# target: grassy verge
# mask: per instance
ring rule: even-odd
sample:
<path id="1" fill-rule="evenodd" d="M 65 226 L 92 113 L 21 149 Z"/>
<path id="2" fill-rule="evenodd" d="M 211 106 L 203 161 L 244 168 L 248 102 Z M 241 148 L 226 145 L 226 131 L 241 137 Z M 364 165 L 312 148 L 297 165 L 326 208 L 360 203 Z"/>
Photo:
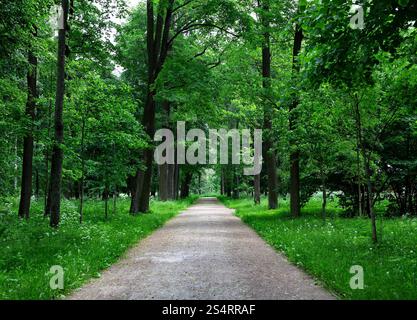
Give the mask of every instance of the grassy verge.
<path id="1" fill-rule="evenodd" d="M 72 201 L 63 201 L 62 208 L 62 222 L 58 230 L 52 230 L 48 225 L 48 220 L 42 217 L 42 203 L 34 201 L 32 206 L 31 219 L 27 221 L 18 220 L 16 212 L 16 200 L 3 201 L 0 205 L 0 299 L 53 299 L 60 298 L 79 287 L 87 280 L 92 277 L 99 277 L 101 271 L 117 261 L 127 249 L 161 226 L 169 219 L 191 204 L 196 198 L 190 198 L 185 200 L 164 203 L 155 201 L 151 203 L 151 213 L 134 217 L 128 214 L 129 203 L 128 199 L 118 201 L 115 212 L 110 213 L 106 221 L 103 211 L 103 203 L 99 201 L 87 201 L 85 207 L 85 221 L 81 226 L 78 222 L 77 203 Z M 52 275 L 48 272 L 53 265 L 62 266 L 65 273 L 63 290 L 51 290 L 49 284 Z"/>
<path id="2" fill-rule="evenodd" d="M 355 218 L 351 219 L 339 217 L 340 210 L 334 202 L 329 205 L 329 217 L 325 223 L 320 219 L 320 199 L 312 199 L 303 210 L 303 216 L 298 219 L 292 219 L 289 215 L 288 202 L 281 201 L 279 210 L 267 210 L 265 201 L 259 206 L 254 206 L 252 200 L 240 200 L 220 199 L 229 207 L 236 209 L 236 214 L 272 246 L 286 255 L 290 261 L 304 269 L 321 281 L 325 286 L 345 299 L 417 299 L 417 219 L 403 218 L 378 220 L 379 235 L 382 240 L 376 245 L 372 244 L 370 237 L 370 220 L 363 218 Z M 361 265 L 364 270 L 364 282 L 365 286 L 363 290 L 351 290 L 349 283 L 352 276 L 349 271 L 353 265 Z"/>

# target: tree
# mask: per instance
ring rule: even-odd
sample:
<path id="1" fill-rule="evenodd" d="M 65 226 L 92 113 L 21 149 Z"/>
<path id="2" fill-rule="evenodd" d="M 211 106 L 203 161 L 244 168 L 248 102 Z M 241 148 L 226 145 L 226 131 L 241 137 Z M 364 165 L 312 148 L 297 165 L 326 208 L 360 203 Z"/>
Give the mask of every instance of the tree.
<path id="1" fill-rule="evenodd" d="M 54 123 L 55 133 L 54 142 L 52 151 L 51 170 L 50 184 L 51 188 L 50 197 L 50 225 L 53 227 L 58 227 L 60 218 L 61 187 L 63 156 L 63 151 L 62 147 L 64 136 L 63 113 L 65 90 L 65 64 L 66 36 L 68 28 L 67 24 L 69 5 L 68 0 L 62 0 L 61 4 L 62 8 L 62 15 L 59 22 L 58 41 L 57 66 L 57 83 L 56 88 L 55 111 Z"/>
<path id="2" fill-rule="evenodd" d="M 29 124 L 24 138 L 22 171 L 21 186 L 21 193 L 19 209 L 19 217 L 24 218 L 29 218 L 30 204 L 32 193 L 32 187 L 33 147 L 33 123 L 35 119 L 36 107 L 36 100 L 38 96 L 37 89 L 37 69 L 38 61 L 32 49 L 28 51 L 28 57 L 29 69 L 27 73 L 27 79 L 28 95 L 25 112 L 28 118 Z M 34 27 L 34 35 L 36 38 L 36 27 Z"/>
<path id="3" fill-rule="evenodd" d="M 290 153 L 290 206 L 291 212 L 294 217 L 300 217 L 300 152 L 296 148 Z M 293 46 L 292 63 L 292 69 L 295 74 L 299 73 L 300 69 L 299 57 L 302 45 L 303 37 L 303 32 L 301 24 L 296 22 L 295 26 Z M 298 98 L 296 95 L 290 105 L 289 116 L 289 128 L 292 132 L 295 128 L 296 118 L 295 111 L 298 105 Z M 300 4 L 299 11 L 301 11 L 304 9 L 304 5 Z M 296 81 L 298 80 L 297 74 L 295 77 Z M 294 145 L 298 145 L 296 141 L 294 141 Z M 298 87 L 295 84 L 294 87 Z"/>
<path id="4" fill-rule="evenodd" d="M 260 16 L 263 32 L 262 57 L 262 71 L 264 94 L 264 109 L 263 107 L 264 115 L 264 120 L 263 125 L 264 133 L 263 150 L 265 157 L 265 163 L 268 180 L 268 205 L 269 209 L 276 209 L 278 205 L 278 184 L 277 179 L 276 156 L 274 148 L 272 133 L 272 120 L 273 108 L 270 101 L 271 97 L 270 95 L 271 85 L 271 63 L 270 40 L 270 19 L 269 21 L 270 9 L 269 0 L 263 0 L 258 3 L 262 10 Z"/>

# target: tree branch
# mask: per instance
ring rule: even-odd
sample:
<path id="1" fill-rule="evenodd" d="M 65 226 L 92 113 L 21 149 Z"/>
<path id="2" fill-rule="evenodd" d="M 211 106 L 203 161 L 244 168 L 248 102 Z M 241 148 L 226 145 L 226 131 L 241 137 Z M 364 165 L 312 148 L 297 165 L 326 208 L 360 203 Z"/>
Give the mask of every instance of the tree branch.
<path id="1" fill-rule="evenodd" d="M 240 36 L 220 26 L 214 25 L 216 24 L 206 23 L 194 23 L 190 22 L 185 26 L 178 31 L 177 32 L 169 41 L 169 43 L 172 43 L 174 39 L 180 35 L 182 33 L 186 31 L 196 30 L 200 27 L 207 27 L 220 30 L 221 31 L 234 37 L 238 38 Z"/>
<path id="2" fill-rule="evenodd" d="M 179 5 L 172 10 L 172 13 L 174 13 L 180 9 L 186 6 L 195 1 L 196 0 L 188 0 L 190 1 L 185 1 L 183 4 Z"/>

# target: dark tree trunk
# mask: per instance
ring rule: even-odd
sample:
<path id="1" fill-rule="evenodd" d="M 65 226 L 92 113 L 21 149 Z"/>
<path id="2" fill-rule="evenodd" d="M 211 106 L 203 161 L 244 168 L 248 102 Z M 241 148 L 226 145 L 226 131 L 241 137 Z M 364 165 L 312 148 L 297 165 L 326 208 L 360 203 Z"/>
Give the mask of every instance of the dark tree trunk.
<path id="1" fill-rule="evenodd" d="M 138 213 L 139 211 L 139 200 L 141 192 L 143 180 L 143 171 L 139 170 L 138 170 L 135 177 L 133 185 L 134 186 L 132 194 L 131 202 L 130 213 L 134 215 Z"/>
<path id="2" fill-rule="evenodd" d="M 175 200 L 175 164 L 168 164 L 168 177 L 167 181 L 168 185 L 168 199 L 171 200 Z"/>
<path id="3" fill-rule="evenodd" d="M 172 183 L 170 179 L 172 178 L 171 173 L 172 167 L 171 169 L 172 164 L 165 163 L 158 166 L 159 170 L 159 179 L 158 183 L 159 191 L 159 199 L 163 201 L 172 200 L 172 192 L 171 188 Z M 169 101 L 162 101 L 162 105 L 164 121 L 164 128 L 169 130 L 169 125 L 170 105 Z"/>
<path id="4" fill-rule="evenodd" d="M 156 22 L 156 27 L 154 24 L 153 0 L 147 0 L 147 45 L 148 67 L 148 92 L 143 115 L 142 124 L 148 136 L 152 139 L 155 132 L 155 103 L 154 98 L 155 92 L 152 87 L 165 61 L 169 48 L 169 34 L 171 27 L 171 20 L 174 0 L 169 0 L 167 7 L 165 2 L 160 2 L 158 6 L 158 10 Z M 135 196 L 132 200 L 131 212 L 135 214 L 139 212 L 149 212 L 149 204 L 152 175 L 153 152 L 153 148 L 151 147 L 144 151 L 144 162 L 146 168 L 142 175 L 141 188 L 135 192 Z"/>
<path id="5" fill-rule="evenodd" d="M 372 239 L 374 243 L 378 243 L 377 231 L 376 222 L 376 218 L 373 207 L 373 195 L 371 178 L 370 159 L 366 155 L 364 150 L 365 166 L 365 168 L 367 184 L 368 197 L 367 197 L 369 212 L 371 220 L 372 234 Z"/>
<path id="6" fill-rule="evenodd" d="M 265 154 L 265 159 L 266 171 L 268 179 L 268 209 L 276 209 L 278 206 L 278 187 L 276 159 L 272 134 L 272 118 L 273 108 L 270 101 L 271 81 L 271 63 L 270 40 L 270 32 L 268 31 L 270 27 L 270 19 L 269 17 L 270 13 L 269 0 L 262 0 L 261 10 L 262 8 L 261 18 L 263 29 L 262 68 L 264 95 L 264 129 L 265 133 L 263 146 Z"/>
<path id="7" fill-rule="evenodd" d="M 177 200 L 178 200 L 179 190 L 179 183 L 180 171 L 180 167 L 178 163 L 175 166 L 175 171 L 174 192 L 174 199 Z"/>
<path id="8" fill-rule="evenodd" d="M 362 217 L 363 212 L 362 207 L 362 194 L 361 187 L 362 179 L 361 170 L 360 151 L 360 135 L 359 128 L 357 128 L 357 148 L 356 152 L 357 170 L 357 178 L 358 198 L 358 215 Z M 358 110 L 355 111 L 358 112 Z"/>
<path id="9" fill-rule="evenodd" d="M 254 201 L 255 205 L 260 205 L 261 201 L 261 197 L 260 182 L 260 176 L 259 174 L 254 176 Z"/>
<path id="10" fill-rule="evenodd" d="M 153 160 L 153 149 L 150 148 L 144 151 L 145 159 L 144 157 L 146 169 L 143 173 L 141 191 L 139 195 L 139 199 L 137 211 L 133 213 L 136 213 L 140 212 L 143 213 L 149 212 L 149 204 L 151 189 L 152 176 L 153 168 L 152 164 Z M 148 129 L 147 131 L 150 136 L 154 135 L 149 133 Z M 155 111 L 152 111 L 154 115 Z"/>
<path id="11" fill-rule="evenodd" d="M 190 186 L 192 179 L 192 173 L 187 172 L 181 184 L 181 191 L 180 189 L 181 197 L 182 199 L 187 198 L 189 195 Z"/>
<path id="12" fill-rule="evenodd" d="M 371 177 L 370 160 L 370 153 L 368 156 L 365 148 L 363 138 L 362 126 L 360 108 L 360 104 L 359 99 L 356 95 L 355 98 L 356 123 L 357 128 L 359 145 L 362 152 L 363 157 L 364 161 L 364 166 L 367 185 L 367 193 L 368 191 L 367 203 L 369 210 L 369 214 L 371 219 L 372 237 L 373 242 L 377 243 L 378 240 L 377 235 L 376 219 L 375 214 L 373 208 L 373 197 Z"/>
<path id="13" fill-rule="evenodd" d="M 34 147 L 33 130 L 33 125 L 35 118 L 36 110 L 37 88 L 37 67 L 38 63 L 37 58 L 31 50 L 28 54 L 29 69 L 27 75 L 27 82 L 28 94 L 25 112 L 30 121 L 30 126 L 26 132 L 23 143 L 23 157 L 21 181 L 21 194 L 18 214 L 20 218 L 29 218 L 30 206 L 32 191 L 33 151 Z"/>
<path id="14" fill-rule="evenodd" d="M 132 198 L 135 191 L 135 185 L 136 181 L 135 176 L 129 175 L 127 178 L 126 184 L 127 186 L 127 192 L 131 198 Z"/>
<path id="15" fill-rule="evenodd" d="M 50 199 L 50 225 L 53 227 L 58 227 L 60 219 L 60 208 L 62 176 L 63 151 L 62 146 L 64 134 L 63 121 L 63 113 L 65 89 L 65 57 L 68 10 L 68 0 L 62 0 L 63 18 L 62 24 L 59 29 L 58 40 L 57 82 L 55 108 L 55 115 L 54 119 L 55 127 L 55 136 L 52 153 L 51 166 L 51 175 L 50 182 L 51 186 Z"/>
<path id="16" fill-rule="evenodd" d="M 159 200 L 162 201 L 167 201 L 168 199 L 168 185 L 167 181 L 168 177 L 168 166 L 167 164 L 163 164 L 158 166 L 159 168 Z"/>
<path id="17" fill-rule="evenodd" d="M 49 168 L 50 146 L 49 148 L 49 144 L 46 149 L 45 156 L 45 177 L 44 200 L 44 217 L 49 216 L 50 212 L 50 187 L 49 174 L 50 176 Z M 51 68 L 50 77 L 50 94 L 48 106 L 47 123 L 47 134 L 48 140 L 50 139 L 51 123 L 52 106 L 53 86 L 53 71 Z"/>
<path id="18" fill-rule="evenodd" d="M 290 204 L 291 212 L 294 217 L 300 217 L 300 168 L 299 164 L 300 152 L 297 150 L 291 152 L 290 157 Z M 303 32 L 301 27 L 297 24 L 295 28 L 295 31 L 293 47 L 293 64 L 292 62 L 293 73 L 298 73 L 300 68 L 298 59 L 301 49 L 303 38 Z M 296 116 L 294 111 L 298 106 L 299 101 L 298 97 L 294 97 L 293 103 L 290 105 L 289 124 L 290 131 L 294 132 L 296 124 Z M 296 145 L 296 141 L 292 141 L 291 145 Z"/>
<path id="19" fill-rule="evenodd" d="M 155 166 L 154 165 L 151 181 L 150 196 L 155 198 L 157 193 L 158 185 L 158 181 L 157 183 L 158 177 L 157 173 L 156 175 L 154 174 L 155 170 Z"/>
<path id="20" fill-rule="evenodd" d="M 147 45 L 148 71 L 147 96 L 142 120 L 142 124 L 148 136 L 152 139 L 155 131 L 154 125 L 155 117 L 155 110 L 154 93 L 151 88 L 154 82 L 156 74 L 157 54 L 156 50 L 159 45 L 158 41 L 154 38 L 154 19 L 153 0 L 147 0 Z M 136 176 L 137 180 L 134 197 L 132 198 L 131 213 L 134 214 L 147 212 L 149 209 L 149 204 L 152 173 L 152 158 L 153 148 L 147 148 L 144 152 L 144 158 L 145 170 L 142 172 L 138 172 Z M 159 30 L 158 26 L 156 30 L 157 33 L 156 38 L 160 37 Z M 161 18 L 161 13 L 158 11 L 158 22 Z"/>

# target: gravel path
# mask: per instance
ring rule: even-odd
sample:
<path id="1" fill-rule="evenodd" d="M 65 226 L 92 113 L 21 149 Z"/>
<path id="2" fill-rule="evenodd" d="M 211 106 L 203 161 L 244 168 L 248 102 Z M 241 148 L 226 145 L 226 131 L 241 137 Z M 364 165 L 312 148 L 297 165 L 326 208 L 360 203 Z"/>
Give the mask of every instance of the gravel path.
<path id="1" fill-rule="evenodd" d="M 203 198 L 184 212 L 171 220 L 164 226 L 132 248 L 122 260 L 103 272 L 101 278 L 92 281 L 67 298 L 72 299 L 241 299 L 335 299 L 332 295 L 316 284 L 314 280 L 299 269 L 291 264 L 281 255 L 277 253 L 228 209 L 213 198 Z"/>

